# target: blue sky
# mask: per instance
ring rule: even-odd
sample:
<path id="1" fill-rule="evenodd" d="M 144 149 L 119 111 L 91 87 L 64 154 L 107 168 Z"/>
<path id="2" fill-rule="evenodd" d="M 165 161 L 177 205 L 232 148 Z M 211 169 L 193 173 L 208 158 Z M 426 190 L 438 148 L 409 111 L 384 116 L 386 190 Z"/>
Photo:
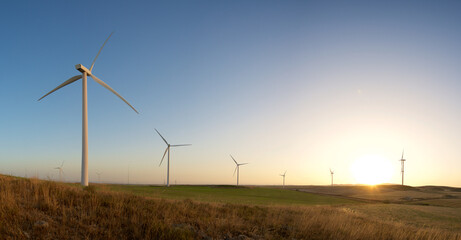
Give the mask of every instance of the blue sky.
<path id="1" fill-rule="evenodd" d="M 0 64 L 2 71 L 0 134 L 0 173 L 57 178 L 58 172 L 52 169 L 63 161 L 66 181 L 79 181 L 81 158 L 81 82 L 74 83 L 37 102 L 40 97 L 70 77 L 78 74 L 73 65 L 81 63 L 88 67 L 110 32 L 115 31 L 95 65 L 93 73 L 111 86 L 140 111 L 138 115 L 111 93 L 91 80 L 88 87 L 89 117 L 89 163 L 90 181 L 96 180 L 96 171 L 102 172 L 101 179 L 107 182 L 126 182 L 129 168 L 131 183 L 164 183 L 166 166 L 158 167 L 165 145 L 154 131 L 156 127 L 171 143 L 193 143 L 191 147 L 176 149 L 172 152 L 171 182 L 197 184 L 231 184 L 235 182 L 230 152 L 238 160 L 251 163 L 241 168 L 241 184 L 280 184 L 279 173 L 287 170 L 287 184 L 329 184 L 329 166 L 335 169 L 337 183 L 357 183 L 351 167 L 362 156 L 377 155 L 389 160 L 393 168 L 393 177 L 387 181 L 399 183 L 400 153 L 405 147 L 407 162 L 407 183 L 413 185 L 442 185 L 461 186 L 461 179 L 455 170 L 461 168 L 460 91 L 461 26 L 460 4 L 455 1 L 347 1 L 134 1 L 84 1 L 80 3 L 57 1 L 42 2 L 22 1 L 4 3 L 0 9 L 2 31 Z"/>

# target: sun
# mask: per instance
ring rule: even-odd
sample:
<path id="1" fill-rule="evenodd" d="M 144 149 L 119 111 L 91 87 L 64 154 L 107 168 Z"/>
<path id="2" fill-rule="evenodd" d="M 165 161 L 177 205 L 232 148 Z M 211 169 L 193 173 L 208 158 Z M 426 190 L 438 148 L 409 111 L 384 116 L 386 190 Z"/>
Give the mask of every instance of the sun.
<path id="1" fill-rule="evenodd" d="M 351 170 L 354 177 L 357 183 L 364 184 L 373 185 L 377 184 L 386 183 L 391 179 L 393 172 L 392 166 L 390 162 L 385 158 L 381 156 L 377 155 L 367 155 L 361 157 L 354 162 L 351 166 Z"/>

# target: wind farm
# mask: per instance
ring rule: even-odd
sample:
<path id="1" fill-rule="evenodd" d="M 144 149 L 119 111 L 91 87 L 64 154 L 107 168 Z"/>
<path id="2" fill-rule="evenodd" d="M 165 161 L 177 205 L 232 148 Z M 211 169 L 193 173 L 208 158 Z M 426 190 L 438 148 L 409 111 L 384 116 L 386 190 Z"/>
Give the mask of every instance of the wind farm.
<path id="1" fill-rule="evenodd" d="M 461 21 L 461 2 L 394 2 L 234 1 L 106 3 L 83 1 L 86 10 L 55 0 L 48 3 L 27 1 L 5 3 L 0 15 L 5 25 L 2 31 L 0 61 L 5 70 L 2 77 L 0 134 L 0 239 L 294 239 L 461 240 L 461 188 L 460 167 L 461 118 L 459 72 L 461 30 L 453 23 Z M 114 95 L 128 106 L 114 100 Z"/>

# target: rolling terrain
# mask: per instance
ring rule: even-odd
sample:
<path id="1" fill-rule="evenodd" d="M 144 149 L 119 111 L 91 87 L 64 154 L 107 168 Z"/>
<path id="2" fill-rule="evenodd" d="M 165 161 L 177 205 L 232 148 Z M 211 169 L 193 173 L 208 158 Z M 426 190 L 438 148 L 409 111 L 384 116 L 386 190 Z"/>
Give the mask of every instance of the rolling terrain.
<path id="1" fill-rule="evenodd" d="M 461 207 L 461 188 L 448 187 L 442 186 L 428 186 L 416 187 L 396 185 L 378 185 L 374 186 L 358 185 L 337 185 L 333 186 L 298 186 L 288 188 L 290 189 L 310 193 L 320 194 L 328 196 L 339 196 L 362 201 L 408 204 L 441 206 L 452 207 Z"/>
<path id="2" fill-rule="evenodd" d="M 461 239 L 460 222 L 461 213 L 460 208 L 454 207 L 373 202 L 360 201 L 339 196 L 328 196 L 327 194 L 305 193 L 288 189 L 252 187 L 206 186 L 176 186 L 169 188 L 148 186 L 94 185 L 87 188 L 82 188 L 76 184 L 60 183 L 34 179 L 25 179 L 0 175 L 0 236 L 5 239 Z"/>

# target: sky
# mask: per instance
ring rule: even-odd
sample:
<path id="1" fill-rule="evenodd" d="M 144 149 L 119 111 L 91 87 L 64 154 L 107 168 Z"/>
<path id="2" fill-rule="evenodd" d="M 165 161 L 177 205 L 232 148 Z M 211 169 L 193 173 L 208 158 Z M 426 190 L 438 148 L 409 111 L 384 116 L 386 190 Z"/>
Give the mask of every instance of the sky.
<path id="1" fill-rule="evenodd" d="M 105 39 L 115 31 L 96 62 L 93 73 L 112 87 L 133 105 L 141 114 L 136 114 L 120 99 L 92 80 L 88 82 L 89 144 L 89 182 L 98 180 L 96 172 L 101 172 L 101 182 L 141 184 L 164 184 L 166 176 L 166 164 L 158 165 L 166 146 L 153 129 L 158 129 L 171 144 L 191 143 L 193 146 L 171 149 L 170 182 L 180 184 L 235 184 L 233 156 L 237 161 L 250 163 L 240 168 L 240 184 L 265 185 L 282 184 L 281 174 L 286 170 L 286 184 L 307 185 L 330 185 L 330 168 L 335 170 L 334 181 L 338 184 L 361 183 L 358 171 L 373 176 L 385 172 L 387 183 L 400 183 L 400 157 L 405 148 L 405 183 L 409 185 L 444 185 L 461 187 L 461 107 L 461 69 L 459 65 L 461 58 L 461 3 L 456 1 L 251 1 L 89 1 L 8 1 L 0 9 L 0 66 L 2 70 L 0 94 L 0 173 L 57 180 L 57 167 L 64 161 L 64 180 L 79 182 L 81 166 L 81 80 L 69 85 L 38 102 L 39 98 L 78 72 L 73 65 L 82 64 L 89 67 Z"/>

